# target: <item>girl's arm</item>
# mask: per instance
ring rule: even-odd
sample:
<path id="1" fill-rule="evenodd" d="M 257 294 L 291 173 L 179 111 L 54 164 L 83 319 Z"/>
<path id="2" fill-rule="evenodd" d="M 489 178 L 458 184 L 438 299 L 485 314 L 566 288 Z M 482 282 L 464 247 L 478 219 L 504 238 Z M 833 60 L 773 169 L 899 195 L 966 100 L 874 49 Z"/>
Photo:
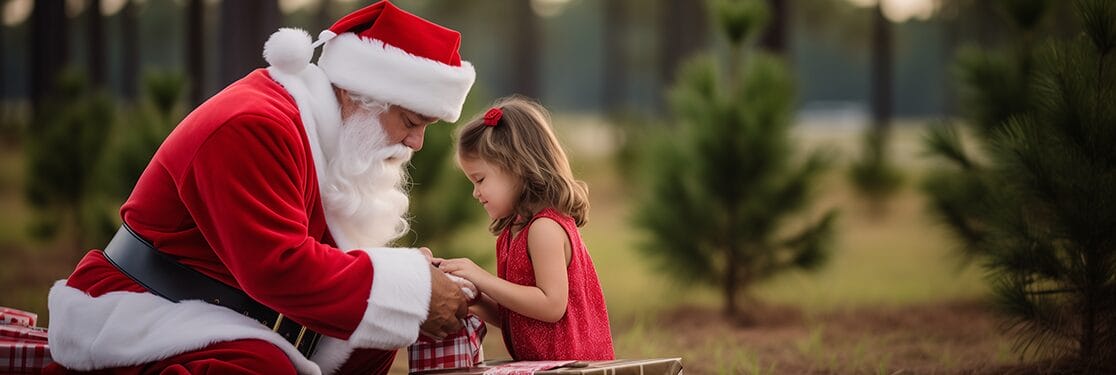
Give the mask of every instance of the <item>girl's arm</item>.
<path id="1" fill-rule="evenodd" d="M 567 266 L 571 249 L 568 236 L 558 223 L 548 218 L 539 218 L 530 226 L 528 236 L 528 249 L 535 275 L 536 286 L 523 286 L 503 280 L 487 272 L 468 259 L 452 259 L 442 262 L 442 270 L 472 281 L 478 289 L 498 304 L 518 313 L 541 321 L 556 322 L 565 315 L 568 299 L 568 281 Z"/>
<path id="2" fill-rule="evenodd" d="M 481 293 L 477 301 L 469 308 L 472 313 L 480 317 L 483 321 L 500 329 L 503 329 L 502 324 L 499 319 L 497 303 L 493 299 L 482 293 Z"/>

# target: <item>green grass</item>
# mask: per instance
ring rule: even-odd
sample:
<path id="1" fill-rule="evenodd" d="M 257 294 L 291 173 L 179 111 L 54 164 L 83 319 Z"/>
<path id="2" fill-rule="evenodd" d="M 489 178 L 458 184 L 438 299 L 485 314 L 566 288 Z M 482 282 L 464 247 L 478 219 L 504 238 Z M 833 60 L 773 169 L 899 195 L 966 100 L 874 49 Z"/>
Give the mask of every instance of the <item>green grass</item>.
<path id="1" fill-rule="evenodd" d="M 987 292 L 978 269 L 958 263 L 952 251 L 954 244 L 945 230 L 925 214 L 923 196 L 916 190 L 917 174 L 927 163 L 917 155 L 922 128 L 910 126 L 895 129 L 895 158 L 905 163 L 907 183 L 889 203 L 885 217 L 872 217 L 865 202 L 854 194 L 843 170 L 845 163 L 839 163 L 817 187 L 818 208 L 835 207 L 841 210 L 834 253 L 830 263 L 817 273 L 791 272 L 759 285 L 754 292 L 763 301 L 793 305 L 810 312 L 873 305 L 897 305 L 977 297 Z M 626 186 L 631 186 L 634 182 L 620 180 L 612 164 L 600 159 L 574 160 L 574 166 L 589 183 L 592 200 L 590 222 L 582 231 L 598 270 L 612 315 L 620 317 L 656 310 L 682 302 L 718 306 L 721 296 L 715 289 L 703 287 L 686 288 L 671 281 L 656 272 L 636 248 L 646 235 L 630 225 Z M 859 134 L 821 129 L 798 129 L 795 133 L 803 146 L 809 148 L 826 147 L 837 150 L 846 162 L 859 141 Z M 569 145 L 573 155 L 590 154 L 576 151 L 578 145 Z"/>
<path id="2" fill-rule="evenodd" d="M 839 310 L 876 306 L 897 306 L 976 298 L 988 292 L 977 268 L 959 266 L 950 250 L 954 245 L 946 231 L 925 215 L 923 198 L 916 188 L 917 175 L 928 163 L 917 156 L 921 127 L 898 127 L 894 133 L 895 162 L 907 173 L 907 182 L 889 205 L 886 217 L 873 217 L 851 189 L 843 169 L 833 170 L 817 188 L 820 208 L 835 207 L 842 209 L 832 261 L 817 274 L 790 273 L 756 286 L 754 296 L 766 303 L 793 306 L 810 316 Z M 720 308 L 720 294 L 711 287 L 678 285 L 654 269 L 637 248 L 646 235 L 631 226 L 629 198 L 638 182 L 622 180 L 611 157 L 612 133 L 601 129 L 599 119 L 556 116 L 560 136 L 566 142 L 576 174 L 589 183 L 592 206 L 588 224 L 581 230 L 599 275 L 613 323 L 617 353 L 623 357 L 684 357 L 684 363 L 705 363 L 712 373 L 779 373 L 784 366 L 771 358 L 779 355 L 742 346 L 729 338 L 711 337 L 698 343 L 683 343 L 662 333 L 656 316 L 681 304 Z M 9 261 L 22 258 L 13 251 L 32 251 L 24 231 L 32 213 L 22 201 L 22 158 L 9 149 L 0 153 L 0 226 L 0 280 L 6 283 L 0 304 L 30 310 L 46 315 L 45 294 L 53 277 L 36 279 L 34 285 L 18 284 L 30 280 L 11 277 L 24 262 Z M 785 350 L 807 358 L 813 368 L 832 371 L 886 373 L 890 366 L 886 339 L 859 342 L 850 359 L 830 349 L 824 339 L 825 325 L 813 324 Z M 859 133 L 810 128 L 796 128 L 794 133 L 806 148 L 827 147 L 839 150 L 843 168 L 859 143 Z M 458 238 L 467 247 L 492 252 L 494 239 L 487 231 L 487 220 L 480 219 L 466 226 Z M 498 330 L 492 329 L 485 346 L 489 358 L 506 357 Z M 955 352 L 932 350 L 943 370 L 952 368 Z M 996 362 L 1010 360 L 1010 348 L 1001 347 Z M 405 367 L 406 354 L 399 355 L 394 373 Z"/>

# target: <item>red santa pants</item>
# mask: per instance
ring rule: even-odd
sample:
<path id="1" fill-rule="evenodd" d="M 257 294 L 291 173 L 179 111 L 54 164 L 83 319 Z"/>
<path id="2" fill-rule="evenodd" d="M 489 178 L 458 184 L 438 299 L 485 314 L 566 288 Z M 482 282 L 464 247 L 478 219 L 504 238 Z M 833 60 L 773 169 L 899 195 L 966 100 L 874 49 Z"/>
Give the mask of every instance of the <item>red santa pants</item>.
<path id="1" fill-rule="evenodd" d="M 288 357 L 279 349 L 266 341 L 250 339 L 217 343 L 203 349 L 178 355 L 159 361 L 136 366 L 98 370 L 89 372 L 71 371 L 53 363 L 43 370 L 43 374 L 50 375 L 79 374 L 146 375 L 176 375 L 257 374 L 294 375 L 296 372 Z M 386 374 L 394 361 L 395 351 L 357 350 L 338 372 L 342 374 Z"/>

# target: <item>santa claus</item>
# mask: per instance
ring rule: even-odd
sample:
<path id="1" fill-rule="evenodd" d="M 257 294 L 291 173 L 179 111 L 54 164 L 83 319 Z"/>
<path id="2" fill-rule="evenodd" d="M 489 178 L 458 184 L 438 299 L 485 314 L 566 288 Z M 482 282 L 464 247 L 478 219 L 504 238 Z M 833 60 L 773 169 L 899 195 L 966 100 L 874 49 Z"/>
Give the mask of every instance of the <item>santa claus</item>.
<path id="1" fill-rule="evenodd" d="M 263 49 L 269 68 L 256 70 L 199 106 L 165 139 L 120 211 L 125 225 L 105 250 L 90 250 L 67 280 L 58 281 L 50 291 L 50 350 L 55 363 L 47 372 L 152 373 L 386 373 L 397 349 L 414 342 L 421 331 L 436 337 L 459 330 L 466 303 L 459 287 L 430 265 L 428 255 L 417 249 L 383 247 L 408 230 L 405 163 L 422 146 L 425 127 L 439 119 L 454 123 L 476 75 L 472 66 L 459 57 L 460 33 L 437 25 L 382 1 L 351 13 L 320 34 L 315 44 L 304 31 L 286 28 L 272 35 Z M 317 65 L 310 63 L 314 48 L 324 47 Z"/>

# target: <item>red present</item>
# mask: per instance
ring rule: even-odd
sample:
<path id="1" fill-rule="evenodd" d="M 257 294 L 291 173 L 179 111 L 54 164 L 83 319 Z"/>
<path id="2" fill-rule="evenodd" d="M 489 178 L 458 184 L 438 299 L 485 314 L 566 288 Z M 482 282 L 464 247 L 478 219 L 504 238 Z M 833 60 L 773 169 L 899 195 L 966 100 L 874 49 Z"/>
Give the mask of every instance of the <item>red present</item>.
<path id="1" fill-rule="evenodd" d="M 0 307 L 0 324 L 13 324 L 17 325 L 30 326 L 32 327 L 37 325 L 37 314 L 21 310 L 5 307 Z"/>
<path id="2" fill-rule="evenodd" d="M 568 360 L 563 361 L 521 361 L 508 363 L 494 366 L 485 370 L 483 375 L 533 375 L 540 371 L 553 369 L 576 363 L 576 361 Z"/>
<path id="3" fill-rule="evenodd" d="M 486 327 L 483 321 L 475 315 L 470 314 L 465 319 L 463 329 L 457 333 L 449 336 L 442 340 L 438 340 L 421 335 L 418 340 L 408 348 L 409 356 L 409 365 L 411 373 L 422 371 L 472 367 L 483 362 L 483 349 L 481 345 L 486 332 Z"/>
<path id="4" fill-rule="evenodd" d="M 47 342 L 48 337 L 46 328 L 36 327 L 30 327 L 19 325 L 0 324 L 0 342 L 13 341 L 39 341 L 43 343 Z"/>
<path id="5" fill-rule="evenodd" d="M 34 326 L 38 315 L 29 312 L 4 307 L 0 307 L 0 374 L 40 374 L 43 368 L 52 362 L 48 346 L 47 329 Z"/>
<path id="6" fill-rule="evenodd" d="M 37 342 L 33 341 L 9 341 L 5 338 L 0 338 L 0 373 L 7 374 L 38 374 L 42 372 L 43 368 L 52 362 L 46 341 Z"/>
<path id="7" fill-rule="evenodd" d="M 600 361 L 514 361 L 502 360 L 488 361 L 478 366 L 460 369 L 436 370 L 422 373 L 422 375 L 519 375 L 523 374 L 542 375 L 584 375 L 595 374 L 630 375 L 679 375 L 683 373 L 681 358 L 656 358 L 631 360 L 623 359 Z"/>

